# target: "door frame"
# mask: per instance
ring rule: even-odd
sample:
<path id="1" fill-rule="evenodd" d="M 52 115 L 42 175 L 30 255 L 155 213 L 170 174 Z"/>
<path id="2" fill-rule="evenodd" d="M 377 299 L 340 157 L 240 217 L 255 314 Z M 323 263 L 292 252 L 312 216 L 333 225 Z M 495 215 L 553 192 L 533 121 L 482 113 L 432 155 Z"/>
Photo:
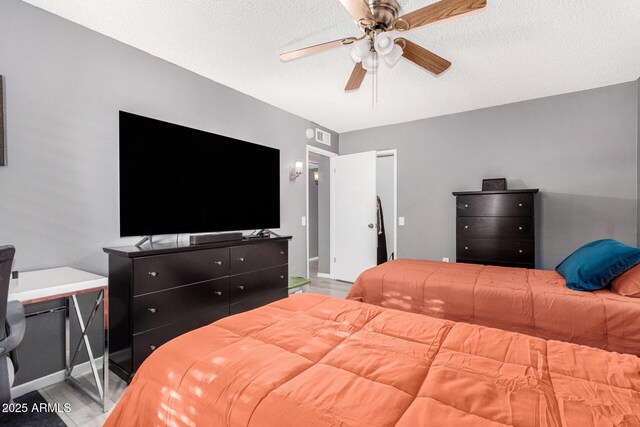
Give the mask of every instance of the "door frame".
<path id="1" fill-rule="evenodd" d="M 338 154 L 330 151 L 315 147 L 316 146 L 306 145 L 305 170 L 306 178 L 305 183 L 306 205 L 305 213 L 306 217 L 306 277 L 310 278 L 309 259 L 310 250 L 309 247 L 309 178 L 310 180 L 309 171 L 309 154 L 314 153 L 329 158 L 338 156 Z M 330 232 L 330 239 L 332 238 Z M 331 275 L 329 271 L 329 278 Z"/>

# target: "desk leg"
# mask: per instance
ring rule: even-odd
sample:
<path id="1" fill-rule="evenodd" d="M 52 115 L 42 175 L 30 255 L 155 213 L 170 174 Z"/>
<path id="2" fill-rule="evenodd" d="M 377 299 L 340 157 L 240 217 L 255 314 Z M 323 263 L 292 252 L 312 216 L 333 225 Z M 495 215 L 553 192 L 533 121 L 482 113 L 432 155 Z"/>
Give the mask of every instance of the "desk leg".
<path id="1" fill-rule="evenodd" d="M 108 412 L 109 380 L 109 300 L 108 293 L 105 289 L 103 297 L 103 307 L 104 329 L 104 343 L 103 366 L 103 385 L 104 389 L 103 396 L 103 411 Z"/>
<path id="2" fill-rule="evenodd" d="M 65 302 L 65 378 L 68 378 L 70 375 L 70 350 L 71 352 L 70 345 L 70 297 L 68 296 L 64 298 Z"/>
<path id="3" fill-rule="evenodd" d="M 108 299 L 108 294 L 104 288 L 99 293 L 87 322 L 85 325 L 79 306 L 76 295 L 71 295 L 71 302 L 67 297 L 65 306 L 66 310 L 66 336 L 65 340 L 66 350 L 66 378 L 69 383 L 87 395 L 98 403 L 102 405 L 104 413 L 108 410 Z M 103 301 L 103 314 L 105 321 L 104 334 L 105 342 L 103 366 L 103 382 L 101 383 L 90 343 L 88 336 L 89 329 L 95 318 L 98 311 L 99 306 Z M 83 344 L 85 345 L 98 394 L 97 395 L 81 384 L 72 374 L 75 363 Z M 72 301 L 73 303 L 81 333 L 80 339 L 72 356 L 70 350 L 70 307 Z"/>

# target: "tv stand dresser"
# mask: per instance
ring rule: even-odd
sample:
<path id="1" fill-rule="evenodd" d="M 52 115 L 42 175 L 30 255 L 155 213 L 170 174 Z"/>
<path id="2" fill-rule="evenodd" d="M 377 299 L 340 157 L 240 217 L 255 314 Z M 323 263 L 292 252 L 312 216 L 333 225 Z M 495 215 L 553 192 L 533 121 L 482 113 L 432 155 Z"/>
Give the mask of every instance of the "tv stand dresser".
<path id="1" fill-rule="evenodd" d="M 159 346 L 180 335 L 228 316 L 250 310 L 288 296 L 288 242 L 291 236 L 273 238 L 251 239 L 193 246 L 186 244 L 158 244 L 140 248 L 133 246 L 103 249 L 109 256 L 109 300 L 110 368 L 119 376 L 129 382 L 143 361 Z"/>

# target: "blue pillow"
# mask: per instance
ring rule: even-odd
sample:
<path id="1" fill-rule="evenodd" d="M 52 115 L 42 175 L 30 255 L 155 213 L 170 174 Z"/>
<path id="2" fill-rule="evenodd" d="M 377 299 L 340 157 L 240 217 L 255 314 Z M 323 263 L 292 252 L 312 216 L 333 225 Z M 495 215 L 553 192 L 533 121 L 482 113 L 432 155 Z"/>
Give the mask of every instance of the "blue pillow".
<path id="1" fill-rule="evenodd" d="M 605 288 L 612 280 L 640 262 L 640 249 L 626 245 L 611 239 L 605 239 L 592 242 L 583 246 L 570 255 L 556 267 L 556 271 L 565 278 L 567 287 L 580 291 L 592 291 Z"/>

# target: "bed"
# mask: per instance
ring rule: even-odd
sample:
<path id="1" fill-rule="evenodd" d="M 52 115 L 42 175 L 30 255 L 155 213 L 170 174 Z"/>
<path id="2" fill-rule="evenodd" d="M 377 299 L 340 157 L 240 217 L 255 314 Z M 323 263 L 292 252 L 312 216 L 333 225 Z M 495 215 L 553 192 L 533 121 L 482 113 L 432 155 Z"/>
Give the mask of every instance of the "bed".
<path id="1" fill-rule="evenodd" d="M 640 298 L 632 298 L 619 295 L 607 289 L 591 292 L 579 292 L 567 288 L 563 277 L 554 271 L 537 270 L 418 260 L 401 259 L 386 263 L 363 272 L 355 282 L 347 298 L 384 307 L 424 314 L 434 317 L 466 322 L 529 334 L 546 339 L 552 339 L 576 343 L 618 352 L 640 355 Z"/>
<path id="2" fill-rule="evenodd" d="M 156 350 L 142 365 L 107 421 L 106 426 L 428 426 L 621 426 L 640 425 L 640 359 L 636 357 L 474 325 L 462 323 L 313 294 L 291 297 L 246 313 L 226 318 L 177 338 Z"/>

